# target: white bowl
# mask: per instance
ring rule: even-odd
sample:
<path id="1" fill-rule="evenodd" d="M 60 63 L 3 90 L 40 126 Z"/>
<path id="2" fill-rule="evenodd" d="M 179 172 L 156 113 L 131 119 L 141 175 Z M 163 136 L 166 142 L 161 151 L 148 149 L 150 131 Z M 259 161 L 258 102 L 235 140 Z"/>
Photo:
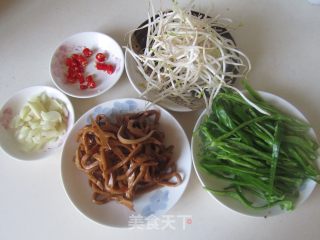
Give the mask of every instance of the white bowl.
<path id="1" fill-rule="evenodd" d="M 63 92 L 70 96 L 78 98 L 89 98 L 97 96 L 105 92 L 115 85 L 122 75 L 124 67 L 124 57 L 122 49 L 116 41 L 106 34 L 95 32 L 82 32 L 71 36 L 62 42 L 58 48 L 55 51 L 51 60 L 50 69 L 53 82 Z M 78 83 L 72 84 L 66 83 L 65 77 L 67 70 L 65 63 L 66 58 L 71 56 L 74 53 L 81 53 L 85 46 L 95 51 L 90 58 L 91 60 L 84 70 L 87 75 L 94 74 L 94 78 L 97 84 L 97 88 L 81 90 Z M 107 62 L 112 64 L 116 67 L 113 74 L 109 75 L 103 71 L 100 71 L 95 68 L 95 56 L 97 52 L 107 53 L 108 57 Z"/>
<path id="2" fill-rule="evenodd" d="M 201 141 L 199 135 L 196 133 L 193 136 L 191 143 L 191 148 L 193 161 L 193 165 L 195 169 L 197 175 L 203 187 L 212 187 L 217 190 L 222 189 L 228 185 L 228 181 L 220 179 L 204 171 L 198 166 L 198 162 L 200 161 L 199 154 L 201 147 Z M 242 204 L 238 201 L 230 197 L 226 196 L 221 196 L 215 195 L 208 191 L 209 194 L 220 203 L 226 207 L 239 213 L 250 216 L 263 217 L 277 215 L 288 211 L 282 210 L 279 206 L 275 206 L 271 208 L 261 210 L 248 208 Z M 277 96 L 270 93 L 258 91 L 263 99 L 283 112 L 306 122 L 308 122 L 307 120 L 299 110 L 290 103 L 283 99 Z M 300 189 L 299 196 L 295 203 L 296 207 L 302 204 L 310 195 L 316 186 L 315 182 L 311 180 L 306 180 Z M 193 132 L 197 132 L 196 131 L 206 115 L 206 111 L 203 111 L 198 119 L 194 128 Z M 315 131 L 311 128 L 309 134 L 315 139 L 316 139 Z M 318 167 L 320 164 L 320 156 L 317 160 Z"/>
<path id="3" fill-rule="evenodd" d="M 2 149 L 8 154 L 14 158 L 21 160 L 35 160 L 47 157 L 57 151 L 63 144 L 69 131 L 70 131 L 74 123 L 74 110 L 72 104 L 65 94 L 54 88 L 46 86 L 35 86 L 20 90 L 7 100 L 1 109 L 0 116 L 0 140 Z M 21 149 L 20 145 L 14 136 L 14 130 L 10 128 L 10 122 L 12 121 L 13 117 L 17 115 L 31 97 L 41 94 L 41 93 L 45 92 L 48 96 L 53 98 L 58 99 L 65 103 L 66 107 L 68 111 L 68 117 L 67 130 L 65 134 L 59 138 L 57 142 L 54 145 L 54 147 L 46 148 L 38 151 L 32 152 L 26 152 Z"/>
<path id="4" fill-rule="evenodd" d="M 86 216 L 92 220 L 101 224 L 117 227 L 129 227 L 129 218 L 132 214 L 146 217 L 152 215 L 159 215 L 164 214 L 175 205 L 182 195 L 187 185 L 190 176 L 191 168 L 191 153 L 188 139 L 183 129 L 175 118 L 168 112 L 157 105 L 153 105 L 149 108 L 159 110 L 161 115 L 159 128 L 165 133 L 166 145 L 174 145 L 174 152 L 173 157 L 176 161 L 178 171 L 182 173 L 183 178 L 183 182 L 175 187 L 163 187 L 142 195 L 142 196 L 134 200 L 134 204 L 135 212 L 116 202 L 112 202 L 102 205 L 97 205 L 92 202 L 92 191 L 88 184 L 87 176 L 76 168 L 73 160 L 78 144 L 76 141 L 76 137 L 80 129 L 91 122 L 90 116 L 95 116 L 102 113 L 110 117 L 119 114 L 130 112 L 139 112 L 145 110 L 150 103 L 144 100 L 138 99 L 132 99 L 118 99 L 109 101 L 101 104 L 93 108 L 87 112 L 76 122 L 67 139 L 64 146 L 62 155 L 61 170 L 63 183 L 67 194 L 76 208 Z"/>

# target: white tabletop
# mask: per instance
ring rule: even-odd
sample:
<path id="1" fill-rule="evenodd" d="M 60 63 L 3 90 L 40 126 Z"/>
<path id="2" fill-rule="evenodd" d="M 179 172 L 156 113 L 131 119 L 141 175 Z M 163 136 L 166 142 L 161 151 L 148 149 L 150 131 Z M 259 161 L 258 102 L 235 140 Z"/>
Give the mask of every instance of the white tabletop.
<path id="1" fill-rule="evenodd" d="M 269 218 L 255 218 L 243 216 L 222 206 L 214 200 L 201 188 L 200 183 L 193 171 L 186 191 L 178 204 L 167 213 L 176 217 L 175 230 L 168 228 L 161 230 L 132 230 L 107 227 L 92 222 L 77 211 L 65 194 L 60 175 L 60 158 L 61 152 L 47 159 L 29 162 L 13 160 L 0 150 L 0 239 L 141 239 L 151 237 L 155 240 L 172 237 L 182 239 L 320 239 L 320 209 L 319 205 L 320 191 L 318 187 L 304 204 L 291 213 Z M 313 125 L 318 136 L 320 136 L 320 113 L 319 109 L 320 97 L 320 6 L 312 5 L 305 0 L 244 0 L 238 1 L 226 0 L 204 1 L 196 0 L 196 9 L 201 11 L 211 8 L 210 15 L 220 14 L 233 19 L 235 24 L 241 26 L 233 34 L 240 49 L 244 51 L 252 61 L 252 70 L 249 81 L 256 89 L 271 92 L 288 100 L 301 110 Z M 17 1 L 1 0 L 0 5 L 0 78 L 2 85 L 0 89 L 0 99 L 2 103 L 15 92 L 23 88 L 36 85 L 52 85 L 50 78 L 49 67 L 50 58 L 57 45 L 65 38 L 75 33 L 85 31 L 99 31 L 111 35 L 122 45 L 126 44 L 126 33 L 146 19 L 146 0 L 133 1 L 117 0 L 85 1 L 47 0 Z M 89 100 L 71 98 L 77 117 L 95 105 L 107 100 L 124 97 L 137 97 L 124 71 L 122 78 L 111 90 L 100 96 Z M 184 128 L 190 139 L 192 129 L 199 112 L 191 113 L 173 113 Z M 177 216 L 190 215 L 192 222 L 183 227 Z M 170 0 L 165 0 L 163 4 L 164 8 L 170 5 Z M 155 1 L 155 6 L 159 7 L 159 1 Z"/>

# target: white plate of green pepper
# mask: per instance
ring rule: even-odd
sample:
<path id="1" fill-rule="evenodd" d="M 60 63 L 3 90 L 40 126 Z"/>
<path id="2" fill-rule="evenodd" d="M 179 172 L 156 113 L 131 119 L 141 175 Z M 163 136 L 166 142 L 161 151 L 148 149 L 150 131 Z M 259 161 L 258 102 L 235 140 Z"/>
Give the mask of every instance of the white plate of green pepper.
<path id="1" fill-rule="evenodd" d="M 193 154 L 193 161 L 196 172 L 203 187 L 218 201 L 229 208 L 243 214 L 253 216 L 270 216 L 294 210 L 297 206 L 301 204 L 309 197 L 316 185 L 320 180 L 319 161 L 319 147 L 315 133 L 302 113 L 286 100 L 267 92 L 256 92 L 246 84 L 248 99 L 260 108 L 264 110 L 267 114 L 262 113 L 247 103 L 238 93 L 228 89 L 221 91 L 213 101 L 211 110 L 202 112 L 195 126 L 191 145 Z"/>

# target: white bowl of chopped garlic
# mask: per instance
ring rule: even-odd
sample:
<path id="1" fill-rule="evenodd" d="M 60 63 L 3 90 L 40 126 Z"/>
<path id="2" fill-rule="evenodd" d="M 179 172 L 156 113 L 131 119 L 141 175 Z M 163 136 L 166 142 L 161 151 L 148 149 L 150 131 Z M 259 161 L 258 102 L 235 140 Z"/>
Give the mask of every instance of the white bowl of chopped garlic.
<path id="1" fill-rule="evenodd" d="M 47 157 L 59 149 L 63 144 L 68 133 L 73 126 L 74 122 L 74 110 L 70 101 L 65 94 L 54 88 L 46 86 L 34 86 L 20 90 L 16 93 L 5 102 L 1 109 L 0 116 L 0 141 L 2 149 L 13 158 L 21 160 L 35 160 Z"/>

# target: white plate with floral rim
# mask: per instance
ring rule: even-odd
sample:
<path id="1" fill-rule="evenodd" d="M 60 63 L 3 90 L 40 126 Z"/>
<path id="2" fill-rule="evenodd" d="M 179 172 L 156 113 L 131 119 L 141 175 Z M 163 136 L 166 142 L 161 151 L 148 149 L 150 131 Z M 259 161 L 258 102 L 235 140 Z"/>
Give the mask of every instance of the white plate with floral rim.
<path id="1" fill-rule="evenodd" d="M 130 216 L 137 215 L 144 217 L 157 216 L 164 214 L 175 205 L 182 195 L 186 187 L 189 180 L 192 165 L 190 148 L 188 139 L 183 129 L 175 118 L 168 112 L 162 108 L 147 101 L 139 99 L 126 98 L 128 99 L 118 99 L 109 101 L 101 104 L 89 110 L 76 122 L 65 143 L 62 154 L 61 171 L 63 183 L 67 194 L 74 205 L 79 211 L 92 220 L 98 223 L 115 227 L 128 227 Z M 78 145 L 76 141 L 76 137 L 80 129 L 91 122 L 91 116 L 95 117 L 98 114 L 104 114 L 111 117 L 121 114 L 132 112 L 139 112 L 148 109 L 158 109 L 161 114 L 159 128 L 165 133 L 166 145 L 174 145 L 173 157 L 176 161 L 177 165 L 177 169 L 181 174 L 183 178 L 182 183 L 175 187 L 163 187 L 144 194 L 133 201 L 135 211 L 131 211 L 126 207 L 116 202 L 112 202 L 102 205 L 97 205 L 92 202 L 92 194 L 91 189 L 88 184 L 87 176 L 77 169 L 73 161 L 74 156 Z"/>

